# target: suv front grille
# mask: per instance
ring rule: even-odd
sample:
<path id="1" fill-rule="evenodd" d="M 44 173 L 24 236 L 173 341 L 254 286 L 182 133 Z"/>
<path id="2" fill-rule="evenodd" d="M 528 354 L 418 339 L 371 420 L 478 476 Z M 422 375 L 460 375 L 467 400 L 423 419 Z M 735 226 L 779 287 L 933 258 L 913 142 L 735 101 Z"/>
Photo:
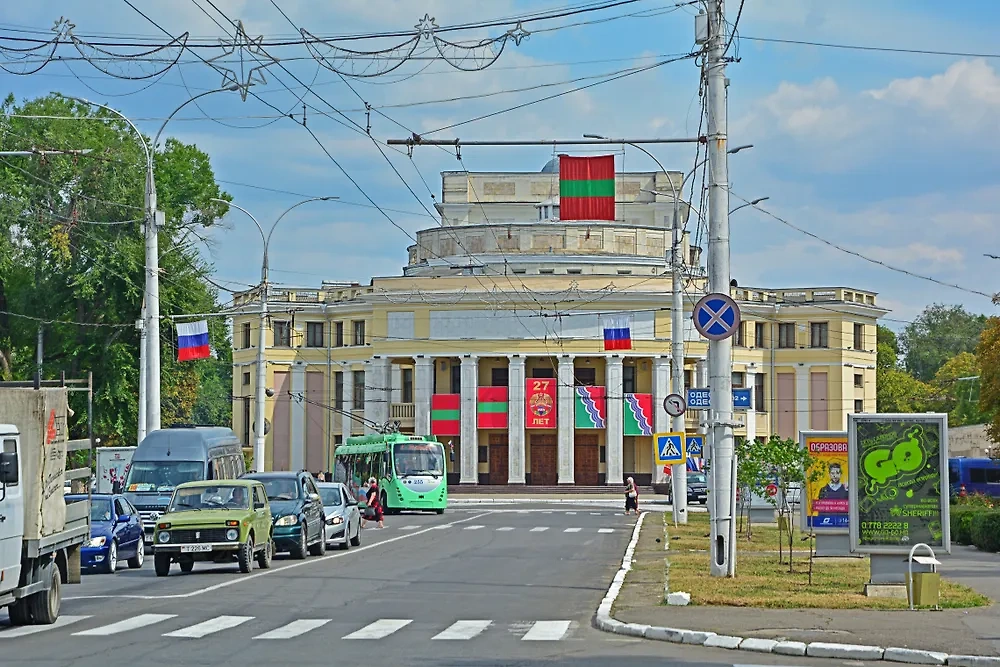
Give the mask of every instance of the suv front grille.
<path id="1" fill-rule="evenodd" d="M 210 542 L 227 542 L 226 536 L 227 528 L 204 528 L 202 529 L 188 529 L 170 530 L 171 539 L 169 543 L 185 544 L 189 543 Z"/>

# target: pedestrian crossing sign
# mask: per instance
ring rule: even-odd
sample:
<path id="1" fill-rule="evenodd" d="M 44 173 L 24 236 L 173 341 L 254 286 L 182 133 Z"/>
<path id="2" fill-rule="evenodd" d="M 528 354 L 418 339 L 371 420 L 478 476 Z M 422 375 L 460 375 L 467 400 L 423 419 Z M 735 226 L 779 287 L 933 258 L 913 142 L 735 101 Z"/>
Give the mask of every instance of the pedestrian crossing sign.
<path id="1" fill-rule="evenodd" d="M 654 438 L 656 461 L 656 465 L 684 465 L 686 462 L 687 454 L 686 449 L 685 434 L 681 432 L 670 432 L 654 434 Z"/>

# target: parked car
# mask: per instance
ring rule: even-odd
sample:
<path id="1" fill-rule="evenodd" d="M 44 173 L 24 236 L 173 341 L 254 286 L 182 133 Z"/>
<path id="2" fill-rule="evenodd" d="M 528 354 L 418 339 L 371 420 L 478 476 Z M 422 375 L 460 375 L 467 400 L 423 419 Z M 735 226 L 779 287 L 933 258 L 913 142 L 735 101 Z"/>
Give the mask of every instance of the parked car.
<path id="1" fill-rule="evenodd" d="M 183 483 L 175 488 L 165 513 L 158 518 L 154 531 L 154 563 L 157 576 L 167 576 L 173 562 L 177 562 L 184 573 L 191 572 L 196 561 L 216 561 L 235 553 L 242 573 L 250 573 L 255 559 L 261 569 L 269 569 L 274 550 L 271 534 L 271 511 L 263 485 L 251 480 L 215 480 Z"/>
<path id="2" fill-rule="evenodd" d="M 359 546 L 361 542 L 361 516 L 357 501 L 353 499 L 344 484 L 336 482 L 319 482 L 317 484 L 322 501 L 326 522 L 326 538 L 328 544 L 335 544 L 346 550 L 353 546 Z"/>
<path id="3" fill-rule="evenodd" d="M 706 474 L 702 472 L 687 471 L 687 499 L 688 503 L 694 503 L 707 504 L 707 495 L 708 491 Z"/>
<path id="4" fill-rule="evenodd" d="M 87 571 L 99 571 L 110 574 L 117 571 L 120 560 L 126 559 L 130 568 L 141 568 L 144 561 L 145 551 L 142 535 L 142 524 L 137 510 L 121 494 L 92 494 L 91 499 L 91 522 L 90 539 L 81 549 L 81 567 Z M 67 503 L 87 500 L 87 495 L 79 494 L 69 494 L 64 497 Z"/>
<path id="5" fill-rule="evenodd" d="M 272 472 L 247 474 L 243 478 L 260 481 L 265 488 L 273 520 L 273 537 L 276 551 L 289 552 L 293 558 L 304 559 L 310 554 L 319 556 L 325 553 L 327 530 L 323 505 L 316 483 L 309 472 Z"/>

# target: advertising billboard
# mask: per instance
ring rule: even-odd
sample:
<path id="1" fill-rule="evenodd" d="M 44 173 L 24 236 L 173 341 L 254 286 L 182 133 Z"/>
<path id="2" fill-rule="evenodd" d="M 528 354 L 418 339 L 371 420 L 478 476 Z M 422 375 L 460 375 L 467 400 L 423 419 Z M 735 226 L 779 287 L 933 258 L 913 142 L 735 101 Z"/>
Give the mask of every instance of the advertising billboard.
<path id="1" fill-rule="evenodd" d="M 849 522 L 849 488 L 851 481 L 849 473 L 848 436 L 847 431 L 801 431 L 800 436 L 800 446 L 808 451 L 814 462 L 807 473 L 801 496 L 802 530 L 820 533 L 840 533 L 847 534 Z"/>
<path id="2" fill-rule="evenodd" d="M 913 545 L 923 543 L 950 553 L 948 474 L 947 414 L 849 414 L 848 421 L 850 488 L 850 539 L 852 552 L 880 554 L 908 553 Z"/>

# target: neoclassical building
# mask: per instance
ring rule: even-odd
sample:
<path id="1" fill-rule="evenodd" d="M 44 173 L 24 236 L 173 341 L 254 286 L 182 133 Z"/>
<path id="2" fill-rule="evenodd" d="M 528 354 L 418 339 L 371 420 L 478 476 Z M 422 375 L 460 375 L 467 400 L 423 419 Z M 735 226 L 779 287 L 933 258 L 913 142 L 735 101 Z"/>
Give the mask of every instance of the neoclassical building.
<path id="1" fill-rule="evenodd" d="M 661 402 L 670 391 L 671 273 L 665 257 L 670 248 L 672 202 L 670 181 L 681 191 L 681 173 L 629 172 L 616 175 L 616 221 L 560 221 L 558 161 L 535 173 L 443 173 L 438 226 L 418 232 L 401 275 L 299 288 L 270 288 L 266 354 L 269 389 L 266 469 L 330 470 L 334 448 L 349 436 L 372 431 L 371 423 L 398 422 L 401 431 L 435 435 L 450 447 L 449 482 L 466 484 L 593 485 L 618 484 L 629 474 L 642 484 L 663 481 L 653 462 L 652 433 L 671 430 Z M 745 319 L 733 346 L 733 386 L 754 389 L 754 402 L 746 416 L 759 436 L 775 433 L 794 438 L 800 429 L 844 429 L 848 412 L 875 411 L 876 321 L 883 313 L 872 291 L 846 287 L 801 287 L 782 289 L 732 287 Z M 260 292 L 253 290 L 237 295 L 234 310 L 234 429 L 249 447 L 252 443 Z M 704 387 L 707 343 L 691 325 L 690 310 L 706 289 L 700 248 L 684 232 L 685 314 L 685 387 Z M 607 321 L 624 317 L 630 330 L 631 348 L 606 351 L 602 332 Z M 696 432 L 702 412 L 688 411 L 686 429 Z"/>

